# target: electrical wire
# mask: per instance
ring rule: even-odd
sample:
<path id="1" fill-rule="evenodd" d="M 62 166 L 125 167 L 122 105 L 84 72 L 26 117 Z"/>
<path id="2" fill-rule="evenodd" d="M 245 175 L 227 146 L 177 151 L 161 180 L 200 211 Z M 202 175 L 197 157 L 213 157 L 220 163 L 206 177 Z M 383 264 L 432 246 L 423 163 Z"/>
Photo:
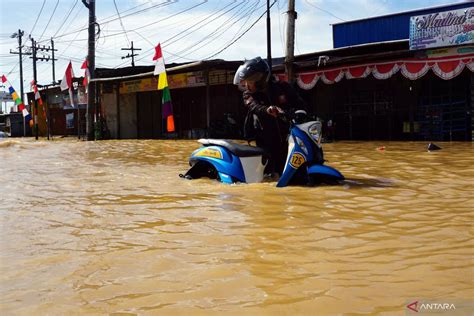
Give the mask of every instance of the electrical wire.
<path id="1" fill-rule="evenodd" d="M 49 25 L 59 4 L 59 0 L 57 0 L 57 2 L 49 19 L 47 24 L 46 24 L 45 28 L 38 41 L 40 41 L 43 36 Z"/>
<path id="2" fill-rule="evenodd" d="M 204 0 L 204 1 L 198 4 L 178 12 L 165 18 L 151 23 L 141 27 L 139 27 L 130 31 L 136 32 L 136 30 L 141 29 L 148 26 L 167 20 L 173 17 L 175 17 L 181 14 L 191 10 L 197 7 L 202 5 L 208 1 Z M 136 59 L 136 61 L 139 61 L 143 59 L 149 55 L 151 51 L 154 51 L 155 45 L 152 45 L 152 47 L 144 52 L 143 53 L 141 58 Z M 114 67 L 115 69 L 120 67 L 129 62 L 127 61 L 121 63 Z M 115 36 L 120 34 L 113 34 Z M 110 36 L 112 35 L 107 35 Z"/>
<path id="3" fill-rule="evenodd" d="M 39 17 L 40 17 L 46 2 L 46 0 L 43 0 L 43 3 L 39 13 L 32 28 L 32 29 L 29 34 L 32 34 L 33 30 L 34 30 L 39 19 Z"/>
<path id="4" fill-rule="evenodd" d="M 282 29 L 281 20 L 281 15 L 282 15 L 280 6 L 278 5 L 277 4 L 278 12 L 278 21 L 279 29 L 280 39 L 282 46 L 282 50 L 284 53 L 286 45 L 286 41 L 284 36 L 283 33 L 286 27 L 286 19 L 283 24 L 283 28 Z M 277 1 L 280 2 L 280 0 Z M 283 4 L 284 6 L 284 3 Z"/>
<path id="5" fill-rule="evenodd" d="M 56 31 L 52 37 L 54 38 L 59 32 L 61 29 L 65 24 L 67 20 L 76 6 L 77 6 L 78 0 L 76 0 L 72 7 L 71 8 L 63 21 L 57 31 Z"/>
<path id="6" fill-rule="evenodd" d="M 124 32 L 128 45 L 129 48 L 130 46 L 130 41 L 127 34 L 127 31 L 126 31 L 121 17 L 116 3 L 116 0 L 113 0 L 114 5 L 120 22 L 121 27 Z"/>
<path id="7" fill-rule="evenodd" d="M 306 0 L 307 4 L 313 7 L 330 15 L 344 22 L 345 22 L 347 21 L 335 15 L 329 11 L 321 8 L 312 3 L 308 0 Z"/>
<path id="8" fill-rule="evenodd" d="M 178 12 L 174 14 L 164 18 L 145 25 L 133 29 L 133 31 L 138 31 L 136 30 L 142 29 L 147 27 L 164 21 L 172 18 L 178 15 L 191 10 L 197 7 L 202 5 L 208 1 L 206 0 L 202 1 L 202 2 L 192 6 L 188 8 Z M 116 33 L 105 36 L 103 37 L 110 37 L 117 36 L 123 34 L 123 32 L 118 32 L 120 33 Z"/>
<path id="9" fill-rule="evenodd" d="M 204 22 L 213 17 L 213 16 L 226 8 L 232 4 L 230 2 L 229 4 L 219 10 L 194 24 L 193 26 L 180 32 L 169 38 L 163 41 L 162 44 L 166 44 L 169 46 L 196 31 L 194 30 L 180 37 L 177 36 L 180 35 L 186 32 L 191 30 L 196 27 L 198 27 Z M 242 4 L 242 2 L 239 3 L 228 10 L 220 14 L 216 17 L 215 16 L 214 21 L 218 19 L 222 16 L 233 10 Z"/>
<path id="10" fill-rule="evenodd" d="M 245 18 L 245 22 L 241 26 L 229 42 L 233 40 L 241 30 L 245 26 L 255 10 L 259 10 L 256 7 L 260 1 L 258 1 L 252 6 L 240 8 L 244 10 L 243 14 L 239 17 L 240 10 L 235 14 L 221 24 L 222 25 L 217 26 L 215 30 L 198 41 L 198 42 L 188 46 L 177 52 L 178 55 L 183 56 L 187 56 L 197 51 L 213 42 L 222 36 L 228 31 L 230 31 L 233 26 L 240 21 Z M 235 17 L 237 19 L 232 22 Z M 183 55 L 183 53 L 187 53 Z M 247 8 L 247 10 L 244 9 Z"/>
<path id="11" fill-rule="evenodd" d="M 245 21 L 240 27 L 229 42 L 230 42 L 236 38 L 240 32 L 244 27 L 250 19 L 255 11 L 257 11 L 266 5 L 267 4 L 264 4 L 259 7 L 258 6 L 259 2 L 260 3 L 260 0 L 256 2 L 254 6 L 250 9 L 251 13 L 246 15 L 246 17 L 247 17 Z M 231 24 L 234 25 L 235 23 Z M 236 22 L 238 22 L 237 20 Z"/>
<path id="12" fill-rule="evenodd" d="M 170 5 L 177 2 L 177 0 L 167 0 L 166 2 L 157 4 L 145 9 L 140 10 L 121 17 L 126 17 L 134 15 L 140 13 L 159 7 Z M 71 31 L 58 36 L 55 37 L 57 38 L 62 37 L 74 34 L 88 29 L 88 27 L 82 27 L 82 28 Z M 103 25 L 114 21 L 118 19 L 119 18 L 110 19 L 112 20 L 106 20 L 108 19 L 117 16 L 115 15 L 109 17 L 104 19 L 105 21 L 101 20 L 97 23 Z M 123 12 L 129 11 L 132 9 L 129 9 Z M 140 6 L 142 5 L 137 5 L 139 6 L 133 7 L 135 8 Z"/>
<path id="13" fill-rule="evenodd" d="M 87 29 L 88 22 L 85 22 L 82 27 L 75 32 L 69 34 L 77 34 L 77 33 Z M 70 20 L 75 21 L 79 13 L 81 13 L 81 9 L 85 8 L 85 6 L 78 6 L 79 10 L 77 10 L 75 16 Z M 53 36 L 53 39 L 62 38 L 60 37 L 66 36 L 65 33 L 67 31 L 63 31 L 60 35 L 57 35 Z M 38 41 L 38 43 L 42 43 L 47 41 L 50 39 L 44 39 L 46 40 Z M 61 41 L 55 41 L 55 43 L 60 43 Z M 64 42 L 70 42 L 68 41 L 62 41 Z"/>
<path id="14" fill-rule="evenodd" d="M 33 26 L 31 31 L 30 32 L 31 35 L 33 31 L 34 30 L 43 10 L 44 6 L 46 2 L 46 0 L 44 0 L 42 6 Z M 9 75 L 15 70 L 15 68 L 19 66 L 20 62 L 16 62 L 18 63 L 6 74 Z M 22 62 L 24 61 L 25 57 L 22 57 Z"/>
<path id="15" fill-rule="evenodd" d="M 251 29 L 259 22 L 262 17 L 266 14 L 267 10 L 264 11 L 254 22 L 249 28 L 248 28 L 239 36 L 226 46 L 217 52 L 211 55 L 204 59 L 204 60 L 208 60 L 213 57 L 219 54 L 231 46 L 241 38 Z M 269 6 L 270 8 L 275 4 L 277 0 L 274 0 L 272 4 Z"/>
<path id="16" fill-rule="evenodd" d="M 212 38 L 218 29 L 220 32 L 215 36 L 214 40 L 228 30 L 231 27 L 222 27 L 225 25 L 227 26 L 227 23 L 233 19 L 227 19 L 224 23 L 219 26 L 217 26 L 215 31 L 201 39 L 198 39 L 197 42 L 188 47 L 195 46 L 198 44 L 202 44 L 202 47 L 206 43 L 202 41 L 209 40 L 213 40 Z M 192 59 L 184 58 L 192 53 L 188 51 L 184 56 L 180 54 L 186 51 L 184 49 L 177 53 L 167 52 L 167 54 L 177 57 L 178 58 L 172 58 L 169 60 L 176 60 L 180 58 L 187 60 L 196 60 L 196 58 Z M 243 27 L 246 24 L 244 23 L 239 30 L 234 36 L 231 41 L 228 42 L 223 50 L 230 46 L 243 36 L 250 29 L 248 29 L 242 34 L 238 36 L 239 32 Z M 143 56 L 136 61 L 142 60 L 152 54 L 155 45 L 152 43 L 152 48 L 146 51 L 141 55 Z M 250 10 L 246 12 L 246 23 L 251 16 L 249 12 L 253 13 L 253 9 L 258 5 L 260 1 L 258 1 L 255 5 L 250 8 Z M 117 68 L 123 65 L 124 63 L 118 65 L 113 68 Z M 241 18 L 238 20 L 233 22 L 232 25 L 241 20 Z M 238 16 L 238 13 L 233 15 L 233 17 Z M 258 22 L 257 20 L 250 28 Z M 275 4 L 273 2 L 272 6 Z M 202 48 L 201 46 L 197 48 Z M 264 5 L 260 6 L 263 7 Z"/>
<path id="17" fill-rule="evenodd" d="M 179 52 L 175 53 L 171 52 L 166 53 L 173 56 L 169 61 L 181 59 L 188 60 L 196 60 L 196 58 L 192 59 L 184 57 L 191 54 L 187 49 L 194 47 L 199 44 L 204 45 L 206 44 L 206 40 L 213 37 L 214 33 L 220 31 L 219 35 L 227 31 L 229 28 L 224 26 L 235 17 L 238 17 L 240 12 L 245 9 L 246 6 L 242 7 L 228 19 L 220 25 L 215 27 L 215 29 L 212 33 L 207 35 L 203 38 L 198 40 L 194 43 L 183 49 Z M 168 42 L 171 38 L 176 40 L 168 44 L 168 46 L 177 41 L 176 36 L 189 31 L 185 36 L 190 35 L 192 33 L 197 30 L 193 30 L 193 29 L 220 12 L 229 6 L 229 4 L 210 15 L 201 20 L 184 30 L 161 42 L 161 44 Z M 213 20 L 213 22 L 218 20 L 220 18 L 225 14 L 233 10 L 239 6 L 244 3 L 241 3 L 228 10 L 221 14 Z M 144 53 L 140 59 L 141 60 L 151 55 L 154 51 L 151 49 Z M 256 6 L 252 6 L 246 13 L 249 18 L 248 12 Z M 184 56 L 180 54 L 185 52 L 188 51 Z M 183 38 L 184 36 L 181 36 L 179 39 Z M 152 44 L 152 48 L 156 45 Z"/>
<path id="18" fill-rule="evenodd" d="M 128 17 L 139 13 L 144 12 L 157 7 L 165 6 L 178 2 L 178 0 L 174 0 L 170 1 L 168 0 L 168 1 L 157 4 L 145 9 L 144 9 L 122 16 L 122 18 Z M 106 21 L 101 22 L 101 24 L 106 24 L 117 20 L 121 18 L 113 18 L 113 19 Z M 113 17 L 115 17 L 114 15 Z M 207 3 L 207 0 L 206 1 Z"/>

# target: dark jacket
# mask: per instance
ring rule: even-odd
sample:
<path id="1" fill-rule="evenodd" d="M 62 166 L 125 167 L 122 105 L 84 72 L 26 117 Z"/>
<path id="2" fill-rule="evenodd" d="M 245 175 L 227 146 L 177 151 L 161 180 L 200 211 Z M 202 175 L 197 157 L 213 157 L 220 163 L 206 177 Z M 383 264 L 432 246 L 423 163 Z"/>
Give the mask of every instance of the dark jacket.
<path id="1" fill-rule="evenodd" d="M 289 125 L 287 121 L 283 119 L 273 117 L 267 113 L 268 106 L 278 106 L 290 116 L 297 110 L 306 108 L 303 100 L 299 97 L 294 89 L 286 82 L 271 82 L 265 91 L 259 91 L 252 93 L 244 90 L 243 97 L 244 104 L 248 110 L 245 122 L 244 131 L 246 139 L 255 139 L 258 146 L 263 148 L 270 154 L 272 158 L 266 172 L 277 172 L 281 174 L 286 157 L 287 147 L 287 137 L 289 129 Z"/>

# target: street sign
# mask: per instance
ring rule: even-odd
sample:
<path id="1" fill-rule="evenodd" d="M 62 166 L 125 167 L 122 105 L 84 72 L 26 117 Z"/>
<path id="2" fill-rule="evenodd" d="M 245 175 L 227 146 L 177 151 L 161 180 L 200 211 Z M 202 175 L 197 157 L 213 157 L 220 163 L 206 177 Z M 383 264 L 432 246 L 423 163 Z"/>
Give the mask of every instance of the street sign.
<path id="1" fill-rule="evenodd" d="M 0 102 L 13 102 L 12 96 L 7 92 L 5 91 L 0 91 Z"/>

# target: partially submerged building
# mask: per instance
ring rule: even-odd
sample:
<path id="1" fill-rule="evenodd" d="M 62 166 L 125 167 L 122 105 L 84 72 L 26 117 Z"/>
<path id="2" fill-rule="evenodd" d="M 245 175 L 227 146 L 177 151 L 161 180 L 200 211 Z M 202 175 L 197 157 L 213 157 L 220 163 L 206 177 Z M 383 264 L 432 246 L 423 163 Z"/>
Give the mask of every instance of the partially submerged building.
<path id="1" fill-rule="evenodd" d="M 234 117 L 239 118 L 243 116 L 244 110 L 240 104 L 241 93 L 232 83 L 234 73 L 240 63 L 220 60 L 211 60 L 181 65 L 171 65 L 167 67 L 168 82 L 171 93 L 176 130 L 175 134 L 169 135 L 165 131 L 161 113 L 161 91 L 157 91 L 157 81 L 158 77 L 153 75 L 153 66 L 130 67 L 119 69 L 97 69 L 97 79 L 101 112 L 105 119 L 112 138 L 161 138 L 166 137 L 189 138 L 204 137 L 215 122 L 226 119 L 226 114 L 230 114 Z"/>
<path id="2" fill-rule="evenodd" d="M 340 23 L 333 25 L 334 49 L 295 56 L 296 84 L 312 112 L 326 124 L 330 121 L 335 138 L 341 140 L 473 140 L 474 84 L 474 6 L 472 1 Z M 153 66 L 142 66 L 113 69 L 96 69 L 97 97 L 96 113 L 106 127 L 111 138 L 156 138 L 241 137 L 240 129 L 246 111 L 242 103 L 241 92 L 232 83 L 233 76 L 241 61 L 210 60 L 178 65 L 167 65 L 168 78 L 174 113 L 176 132 L 171 134 L 165 132 L 161 114 L 161 92 L 157 90 L 157 77 L 153 75 Z M 56 133 L 77 133 L 77 121 L 67 121 L 75 112 L 67 107 L 67 96 L 55 90 L 43 90 L 50 105 L 52 131 Z M 279 79 L 286 80 L 282 59 L 275 59 L 273 70 Z"/>
<path id="3" fill-rule="evenodd" d="M 335 24 L 333 28 L 334 50 L 296 56 L 297 83 L 317 114 L 327 121 L 332 120 L 336 125 L 336 138 L 343 139 L 431 140 L 472 140 L 473 124 L 472 118 L 474 93 L 474 4 L 470 2 L 394 14 Z"/>

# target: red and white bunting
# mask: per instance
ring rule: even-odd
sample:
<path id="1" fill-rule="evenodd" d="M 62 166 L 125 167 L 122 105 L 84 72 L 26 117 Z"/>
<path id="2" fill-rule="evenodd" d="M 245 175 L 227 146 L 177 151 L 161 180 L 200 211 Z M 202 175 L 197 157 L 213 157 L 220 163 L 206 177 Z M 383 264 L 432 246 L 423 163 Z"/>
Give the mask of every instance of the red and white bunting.
<path id="1" fill-rule="evenodd" d="M 316 84 L 320 77 L 319 75 L 315 75 L 310 73 L 311 74 L 299 74 L 297 77 L 297 83 L 301 88 L 305 90 L 309 90 L 313 88 Z"/>
<path id="2" fill-rule="evenodd" d="M 403 76 L 411 80 L 416 80 L 424 76 L 430 69 L 440 78 L 446 80 L 452 79 L 459 75 L 466 67 L 472 72 L 474 72 L 474 54 L 460 56 L 451 56 L 435 59 L 412 59 L 400 60 L 389 62 L 377 63 L 337 68 L 311 72 L 306 72 L 298 74 L 296 80 L 299 87 L 305 90 L 312 89 L 320 79 L 326 84 L 331 84 L 339 82 L 344 76 L 348 79 L 353 79 L 364 78 L 371 74 L 377 79 L 381 80 L 390 78 L 395 74 L 400 71 Z"/>

